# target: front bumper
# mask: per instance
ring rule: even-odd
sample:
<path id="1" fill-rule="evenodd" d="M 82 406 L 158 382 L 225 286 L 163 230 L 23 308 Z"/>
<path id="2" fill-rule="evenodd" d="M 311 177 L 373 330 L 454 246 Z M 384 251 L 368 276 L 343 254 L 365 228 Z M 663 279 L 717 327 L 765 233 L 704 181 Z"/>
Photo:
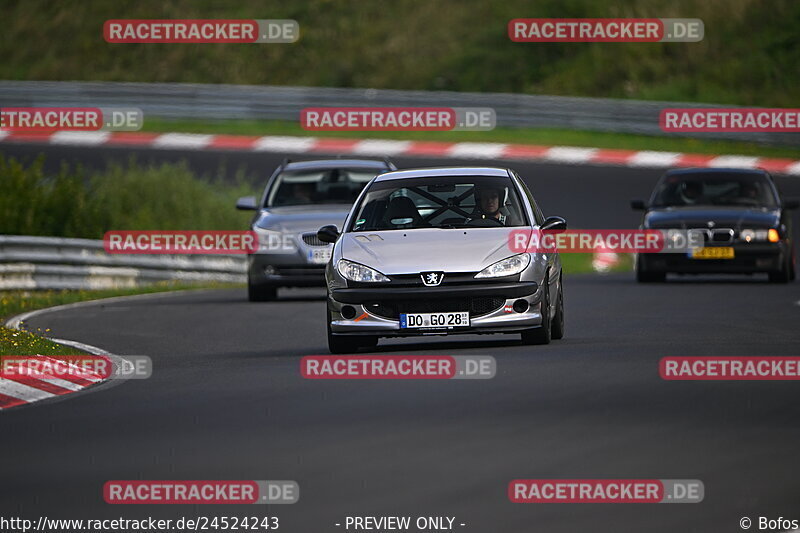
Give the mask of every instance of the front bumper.
<path id="1" fill-rule="evenodd" d="M 694 259 L 685 254 L 672 253 L 656 254 L 640 254 L 637 258 L 642 270 L 648 272 L 659 272 L 697 274 L 743 274 L 766 273 L 779 271 L 785 263 L 789 248 L 783 241 L 778 243 L 736 244 L 728 245 L 734 249 L 734 259 Z"/>
<path id="2" fill-rule="evenodd" d="M 542 289 L 536 282 L 516 282 L 512 283 L 481 283 L 453 286 L 427 287 L 387 287 L 334 289 L 329 294 L 328 305 L 331 315 L 331 330 L 333 334 L 362 335 L 376 335 L 382 337 L 408 337 L 428 335 L 480 334 L 489 333 L 512 333 L 542 325 L 541 304 Z M 399 313 L 408 312 L 444 312 L 449 311 L 470 311 L 470 326 L 450 329 L 400 329 Z M 518 300 L 525 300 L 529 307 L 523 312 L 513 311 L 513 304 Z M 346 306 L 352 308 L 347 318 L 341 313 Z"/>
<path id="3" fill-rule="evenodd" d="M 300 252 L 291 254 L 260 253 L 248 255 L 248 278 L 250 283 L 255 285 L 279 287 L 325 287 L 325 264 L 312 263 Z"/>

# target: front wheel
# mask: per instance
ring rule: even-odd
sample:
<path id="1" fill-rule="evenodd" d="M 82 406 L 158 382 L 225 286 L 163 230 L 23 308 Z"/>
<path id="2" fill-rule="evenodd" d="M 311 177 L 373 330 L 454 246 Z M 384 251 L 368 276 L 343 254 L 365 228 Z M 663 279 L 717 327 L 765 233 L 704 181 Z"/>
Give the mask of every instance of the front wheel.
<path id="1" fill-rule="evenodd" d="M 563 290 L 563 286 L 560 286 L 558 294 L 555 315 L 552 322 L 551 329 L 551 339 L 563 339 L 565 327 L 564 313 Z"/>
<path id="2" fill-rule="evenodd" d="M 666 272 L 656 272 L 643 270 L 643 260 L 637 256 L 636 265 L 636 281 L 640 283 L 662 283 L 666 281 Z"/>
<path id="3" fill-rule="evenodd" d="M 276 300 L 277 298 L 277 289 L 278 288 L 254 284 L 248 281 L 248 299 L 252 302 L 262 302 Z"/>
<path id="4" fill-rule="evenodd" d="M 540 345 L 549 344 L 551 340 L 551 323 L 550 314 L 549 291 L 549 282 L 546 277 L 543 284 L 543 294 L 541 304 L 541 309 L 542 321 L 541 326 L 534 328 L 522 331 L 521 336 L 523 345 Z"/>
<path id="5" fill-rule="evenodd" d="M 770 283 L 784 284 L 789 282 L 793 279 L 792 264 L 791 258 L 788 257 L 780 271 L 775 272 L 771 272 L 768 274 Z"/>
<path id="6" fill-rule="evenodd" d="M 376 348 L 378 341 L 378 336 L 333 335 L 331 328 L 331 317 L 330 310 L 326 309 L 327 340 L 329 351 L 333 354 L 348 354 L 356 352 L 361 348 Z"/>

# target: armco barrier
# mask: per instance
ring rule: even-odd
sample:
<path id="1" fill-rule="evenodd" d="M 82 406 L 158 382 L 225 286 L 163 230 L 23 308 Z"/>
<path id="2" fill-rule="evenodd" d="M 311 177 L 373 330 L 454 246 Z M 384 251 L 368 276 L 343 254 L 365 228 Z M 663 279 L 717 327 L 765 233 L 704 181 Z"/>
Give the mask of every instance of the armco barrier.
<path id="1" fill-rule="evenodd" d="M 732 107 L 710 104 L 628 100 L 624 99 L 588 98 L 504 93 L 479 93 L 436 91 L 411 91 L 372 89 L 158 83 L 14 81 L 0 81 L 0 107 L 56 106 L 133 107 L 143 109 L 145 123 L 148 118 L 220 120 L 231 119 L 274 119 L 299 121 L 300 111 L 307 107 L 391 106 L 460 107 L 490 107 L 495 109 L 498 127 L 516 127 L 557 128 L 667 136 L 685 136 L 713 139 L 730 139 L 773 144 L 800 145 L 800 133 L 718 133 L 668 134 L 660 131 L 659 115 L 662 108 Z"/>
<path id="2" fill-rule="evenodd" d="M 246 255 L 118 255 L 105 253 L 102 241 L 97 240 L 44 237 L 0 235 L 0 289 L 97 289 L 135 287 L 161 281 L 200 282 L 229 282 L 240 283 L 246 281 Z"/>

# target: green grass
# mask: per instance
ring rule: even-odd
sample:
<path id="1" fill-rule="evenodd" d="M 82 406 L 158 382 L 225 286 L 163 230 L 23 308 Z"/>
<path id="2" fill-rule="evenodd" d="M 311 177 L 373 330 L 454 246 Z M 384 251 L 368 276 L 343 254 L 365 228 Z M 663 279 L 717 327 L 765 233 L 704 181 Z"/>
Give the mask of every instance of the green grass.
<path id="1" fill-rule="evenodd" d="M 304 130 L 297 122 L 247 120 L 235 121 L 167 120 L 145 118 L 144 131 L 223 134 L 256 136 L 273 135 L 312 136 L 346 138 L 369 138 L 455 142 L 489 142 L 548 145 L 578 146 L 617 149 L 646 150 L 708 154 L 730 154 L 772 157 L 800 158 L 800 147 L 765 146 L 756 143 L 694 139 L 677 137 L 666 137 L 547 128 L 533 129 L 498 128 L 492 131 L 476 132 L 425 132 L 347 131 L 311 132 Z"/>
<path id="2" fill-rule="evenodd" d="M 47 339 L 38 334 L 25 331 L 15 330 L 0 326 L 0 359 L 4 356 L 51 355 L 72 355 L 85 353 L 70 347 L 58 344 Z"/>
<path id="3" fill-rule="evenodd" d="M 31 80 L 93 80 L 251 84 L 528 93 L 707 102 L 794 108 L 800 97 L 800 2 L 793 0 L 758 1 L 754 0 L 619 0 L 610 3 L 591 0 L 506 0 L 497 3 L 480 0 L 397 0 L 389 2 L 318 0 L 245 0 L 222 2 L 211 0 L 118 0 L 114 2 L 7 0 L 0 4 L 0 17 L 5 21 L 0 39 L 0 79 Z M 511 19 L 539 17 L 694 17 L 705 21 L 705 39 L 698 43 L 514 43 L 508 38 L 506 26 Z M 102 37 L 103 22 L 115 18 L 147 19 L 236 18 L 290 18 L 300 22 L 300 40 L 293 44 L 107 44 Z"/>

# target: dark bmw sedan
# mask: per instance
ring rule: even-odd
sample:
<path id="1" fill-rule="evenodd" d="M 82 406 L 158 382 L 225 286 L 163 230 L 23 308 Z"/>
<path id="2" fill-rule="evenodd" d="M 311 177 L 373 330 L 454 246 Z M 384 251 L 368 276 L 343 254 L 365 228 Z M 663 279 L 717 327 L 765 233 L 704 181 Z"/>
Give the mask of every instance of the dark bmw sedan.
<path id="1" fill-rule="evenodd" d="M 772 178 L 766 171 L 755 169 L 710 168 L 670 170 L 660 179 L 648 203 L 641 200 L 632 200 L 632 208 L 645 211 L 641 229 L 678 229 L 696 231 L 701 235 L 704 245 L 685 254 L 639 254 L 636 259 L 636 275 L 639 282 L 664 282 L 667 273 L 688 274 L 767 274 L 771 283 L 787 283 L 795 278 L 794 247 L 792 237 L 791 220 L 786 211 L 799 206 L 796 200 L 781 200 Z"/>

